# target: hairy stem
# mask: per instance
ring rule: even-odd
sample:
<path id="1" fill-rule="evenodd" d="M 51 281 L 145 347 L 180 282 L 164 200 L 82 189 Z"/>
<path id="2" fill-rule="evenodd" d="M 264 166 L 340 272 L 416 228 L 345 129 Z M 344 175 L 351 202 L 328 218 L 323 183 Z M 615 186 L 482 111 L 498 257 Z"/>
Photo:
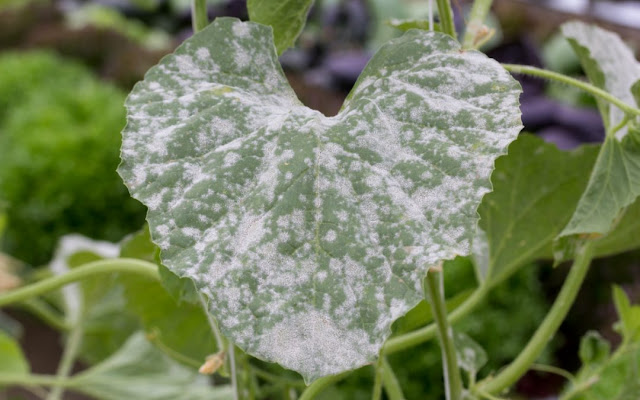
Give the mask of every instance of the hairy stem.
<path id="1" fill-rule="evenodd" d="M 555 334 L 560 325 L 565 318 L 575 299 L 587 273 L 593 254 L 593 250 L 589 242 L 578 251 L 571 270 L 564 283 L 560 292 L 551 309 L 526 346 L 516 359 L 493 378 L 488 378 L 478 384 L 480 391 L 494 394 L 499 393 L 515 383 L 529 368 L 539 356 L 549 341 Z"/>
<path id="2" fill-rule="evenodd" d="M 455 39 L 457 38 L 451 5 L 449 0 L 436 0 L 441 29 L 444 33 L 449 35 Z"/>
<path id="3" fill-rule="evenodd" d="M 441 346 L 446 397 L 447 400 L 461 400 L 463 387 L 454 344 L 452 330 L 448 322 L 446 309 L 442 287 L 442 273 L 431 268 L 427 274 L 424 285 L 425 291 L 431 306 L 432 312 L 437 328 L 439 341 Z"/>
<path id="4" fill-rule="evenodd" d="M 346 377 L 351 372 L 346 372 L 341 374 L 328 376 L 319 379 L 313 382 L 302 394 L 298 400 L 310 400 L 314 398 L 328 387 L 338 382 Z"/>
<path id="5" fill-rule="evenodd" d="M 431 323 L 425 327 L 416 330 L 387 340 L 382 351 L 382 355 L 389 355 L 404 350 L 433 339 L 437 334 L 437 327 L 435 323 Z M 453 324 L 462 319 L 477 307 L 484 299 L 491 287 L 487 284 L 482 284 L 467 299 L 450 313 L 447 317 L 449 324 Z"/>
<path id="6" fill-rule="evenodd" d="M 69 376 L 81 345 L 84 332 L 82 317 L 71 330 L 66 340 L 61 360 L 57 370 L 56 376 L 60 379 L 64 379 Z M 64 386 L 55 386 L 46 398 L 48 400 L 61 400 L 64 392 Z"/>
<path id="7" fill-rule="evenodd" d="M 640 109 L 635 108 L 605 91 L 587 82 L 572 78 L 562 74 L 534 67 L 510 64 L 501 64 L 505 69 L 513 73 L 529 75 L 552 80 L 576 87 L 596 97 L 615 105 L 626 113 L 640 116 Z"/>
<path id="8" fill-rule="evenodd" d="M 192 0 L 191 6 L 192 24 L 193 29 L 194 33 L 196 33 L 203 29 L 208 25 L 209 21 L 208 22 L 207 7 L 206 0 Z"/>
<path id="9" fill-rule="evenodd" d="M 484 22 L 492 4 L 493 0 L 475 0 L 473 3 L 463 42 L 463 49 L 470 49 L 477 48 L 478 44 L 478 36 L 482 27 L 484 26 Z"/>
<path id="10" fill-rule="evenodd" d="M 403 400 L 405 399 L 400 385 L 386 357 L 381 356 L 382 366 L 382 380 L 384 387 L 386 393 L 389 400 Z"/>
<path id="11" fill-rule="evenodd" d="M 155 264 L 141 260 L 125 258 L 118 258 L 116 259 L 106 259 L 88 263 L 73 269 L 61 275 L 57 275 L 15 290 L 0 294 L 0 307 L 16 302 L 20 302 L 58 288 L 70 283 L 101 274 L 121 272 L 134 273 L 146 276 L 155 280 L 159 280 L 159 275 Z"/>

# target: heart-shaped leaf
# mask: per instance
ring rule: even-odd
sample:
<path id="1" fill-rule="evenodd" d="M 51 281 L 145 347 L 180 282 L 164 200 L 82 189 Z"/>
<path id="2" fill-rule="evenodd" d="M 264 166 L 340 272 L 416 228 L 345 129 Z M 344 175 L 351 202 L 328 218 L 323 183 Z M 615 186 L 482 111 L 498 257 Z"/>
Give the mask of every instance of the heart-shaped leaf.
<path id="1" fill-rule="evenodd" d="M 128 124 L 123 134 L 121 174 L 133 195 L 147 206 L 152 239 L 161 247 L 163 264 L 178 275 L 191 278 L 211 302 L 211 312 L 218 319 L 223 333 L 249 353 L 300 372 L 308 380 L 364 365 L 374 359 L 390 331 L 390 323 L 417 304 L 422 297 L 421 282 L 428 268 L 454 256 L 468 254 L 478 219 L 476 210 L 483 195 L 490 190 L 489 178 L 494 162 L 521 129 L 518 101 L 520 86 L 498 63 L 477 52 L 462 52 L 458 43 L 444 34 L 413 30 L 383 46 L 368 65 L 338 115 L 330 118 L 303 106 L 289 86 L 279 64 L 269 27 L 228 18 L 218 19 L 149 71 L 127 100 Z"/>

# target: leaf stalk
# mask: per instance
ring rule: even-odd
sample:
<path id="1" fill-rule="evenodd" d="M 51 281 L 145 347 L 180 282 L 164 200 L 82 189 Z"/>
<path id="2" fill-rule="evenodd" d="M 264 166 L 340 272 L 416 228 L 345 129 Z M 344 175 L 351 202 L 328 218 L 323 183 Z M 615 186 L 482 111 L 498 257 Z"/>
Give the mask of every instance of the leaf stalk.
<path id="1" fill-rule="evenodd" d="M 522 65 L 510 64 L 501 64 L 505 69 L 513 73 L 522 74 L 533 76 L 556 81 L 578 88 L 596 97 L 615 105 L 626 113 L 638 116 L 640 116 L 640 109 L 631 106 L 623 101 L 603 90 L 589 83 L 555 72 L 539 68 Z"/>
<path id="2" fill-rule="evenodd" d="M 449 35 L 455 39 L 457 39 L 456 31 L 453 16 L 451 5 L 449 0 L 436 0 L 437 5 L 440 24 L 441 28 L 444 33 Z"/>
<path id="3" fill-rule="evenodd" d="M 549 341 L 553 337 L 572 306 L 587 273 L 594 253 L 591 243 L 587 243 L 578 251 L 570 272 L 565 281 L 551 309 L 526 346 L 515 360 L 494 377 L 490 377 L 478 383 L 478 391 L 493 394 L 497 394 L 516 383 L 519 378 L 524 375 L 539 356 Z"/>
<path id="4" fill-rule="evenodd" d="M 463 42 L 463 49 L 472 49 L 477 48 L 481 42 L 478 37 L 483 26 L 487 15 L 491 7 L 493 0 L 474 0 L 469 16 L 470 18 L 466 28 L 466 30 Z"/>
<path id="5" fill-rule="evenodd" d="M 424 286 L 432 311 L 437 328 L 442 353 L 444 378 L 446 395 L 447 400 L 461 400 L 463 388 L 457 357 L 453 340 L 453 333 L 451 327 L 448 322 L 445 302 L 442 287 L 442 273 L 432 267 L 427 274 Z"/>
<path id="6" fill-rule="evenodd" d="M 193 32 L 196 33 L 200 31 L 206 27 L 209 23 L 207 11 L 207 7 L 206 0 L 192 0 L 191 7 L 192 22 Z"/>
<path id="7" fill-rule="evenodd" d="M 59 288 L 67 284 L 81 280 L 90 277 L 94 277 L 101 274 L 123 272 L 143 275 L 154 280 L 160 280 L 156 264 L 145 261 L 128 258 L 117 258 L 115 259 L 108 259 L 91 262 L 75 268 L 64 274 L 54 276 L 18 289 L 13 290 L 0 295 L 0 307 L 17 302 L 21 302 Z"/>

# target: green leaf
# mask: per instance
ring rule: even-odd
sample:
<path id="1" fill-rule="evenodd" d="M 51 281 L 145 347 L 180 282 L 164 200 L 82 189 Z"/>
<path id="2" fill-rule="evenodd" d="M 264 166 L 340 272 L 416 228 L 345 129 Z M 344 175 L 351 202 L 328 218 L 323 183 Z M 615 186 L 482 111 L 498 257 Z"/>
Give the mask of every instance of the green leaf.
<path id="1" fill-rule="evenodd" d="M 130 337 L 119 351 L 101 363 L 71 378 L 71 388 L 101 400 L 117 400 L 128 399 L 151 400 L 204 400 L 233 399 L 232 392 L 229 386 L 211 387 L 204 376 L 199 376 L 193 371 L 183 367 L 173 361 L 149 343 L 141 332 Z"/>
<path id="2" fill-rule="evenodd" d="M 176 288 L 167 292 L 166 281 L 162 284 L 144 277 L 127 275 L 120 280 L 125 289 L 124 293 L 127 303 L 127 308 L 138 316 L 146 331 L 153 335 L 154 340 L 176 352 L 202 363 L 207 356 L 215 352 L 216 346 L 211 329 L 201 305 L 182 301 L 183 296 L 197 296 L 192 280 L 188 280 L 191 288 L 189 294 L 180 291 L 184 289 Z M 157 253 L 156 246 L 151 243 L 147 228 L 131 236 L 123 243 L 121 257 L 128 257 L 144 259 L 154 258 Z M 175 284 L 178 278 L 170 272 L 165 272 L 174 276 L 168 280 L 170 285 Z M 181 281 L 188 279 L 184 277 Z M 162 266 L 160 272 L 162 276 Z"/>
<path id="3" fill-rule="evenodd" d="M 454 341 L 459 367 L 470 374 L 474 375 L 488 362 L 488 356 L 482 347 L 469 336 L 460 332 L 454 332 Z"/>
<path id="4" fill-rule="evenodd" d="M 636 305 L 632 306 L 626 294 L 622 288 L 614 284 L 613 289 L 613 297 L 617 312 L 620 319 L 619 329 L 625 341 L 630 341 L 635 342 L 640 341 L 640 306 Z"/>
<path id="5" fill-rule="evenodd" d="M 296 39 L 302 31 L 306 22 L 309 11 L 314 1 L 312 0 L 247 0 L 247 7 L 251 21 L 271 26 L 273 30 L 274 43 L 278 54 L 282 54 L 285 50 L 294 45 Z"/>
<path id="6" fill-rule="evenodd" d="M 610 344 L 596 331 L 589 331 L 581 339 L 579 350 L 579 355 L 580 359 L 583 364 L 583 368 L 587 367 L 591 368 L 603 364 L 608 358 L 610 354 Z"/>
<path id="7" fill-rule="evenodd" d="M 119 284 L 118 274 L 111 274 L 84 279 L 80 282 L 65 286 L 62 290 L 63 307 L 65 311 L 65 318 L 70 325 L 81 324 L 85 327 L 80 354 L 83 359 L 91 364 L 96 363 L 104 359 L 120 348 L 130 335 L 140 328 L 134 315 L 127 309 L 124 294 L 123 286 Z M 81 268 L 86 263 L 106 258 L 113 258 L 118 256 L 119 248 L 117 244 L 101 241 L 95 241 L 79 235 L 68 235 L 61 238 L 53 260 L 50 264 L 50 269 L 57 274 L 62 274 L 72 268 Z"/>
<path id="8" fill-rule="evenodd" d="M 429 25 L 429 20 L 421 19 L 400 19 L 394 18 L 386 21 L 387 25 L 388 25 L 397 29 L 404 32 L 413 29 L 430 30 Z M 434 22 L 433 26 L 433 30 L 441 32 L 440 23 Z"/>
<path id="9" fill-rule="evenodd" d="M 591 169 L 598 151 L 596 146 L 583 146 L 571 152 L 565 152 L 535 136 L 523 134 L 509 146 L 508 155 L 498 158 L 492 177 L 493 191 L 486 195 L 478 211 L 481 217 L 480 226 L 485 232 L 489 246 L 488 279 L 494 284 L 501 281 L 517 268 L 527 262 L 537 258 L 549 256 L 551 252 L 550 246 L 553 240 L 567 223 L 576 204 L 587 183 L 588 175 L 584 172 Z"/>
<path id="10" fill-rule="evenodd" d="M 640 78 L 640 66 L 633 53 L 617 34 L 583 22 L 571 21 L 561 26 L 562 33 L 568 40 L 574 49 L 580 60 L 584 70 L 591 83 L 608 92 L 632 106 L 636 103 L 630 89 Z M 624 112 L 608 102 L 598 99 L 598 105 L 607 129 L 615 126 L 623 120 Z M 621 138 L 626 135 L 627 129 L 623 128 L 616 134 L 617 138 Z"/>
<path id="11" fill-rule="evenodd" d="M 607 129 L 607 135 L 592 171 L 588 185 L 576 208 L 571 219 L 560 234 L 555 247 L 555 257 L 558 262 L 572 257 L 576 246 L 580 246 L 583 241 L 607 234 L 619 219 L 622 211 L 634 202 L 640 194 L 640 129 L 634 128 L 634 123 L 624 125 L 616 132 L 612 131 L 625 119 L 624 112 L 611 104 L 598 100 L 598 105 Z M 599 28 L 579 22 L 570 22 L 562 26 L 562 32 L 574 48 L 590 81 L 595 85 L 607 91 L 630 105 L 635 106 L 633 86 L 640 78 L 640 64 L 636 60 L 632 52 L 617 35 Z"/>
<path id="12" fill-rule="evenodd" d="M 145 224 L 145 227 L 140 231 L 128 237 L 122 244 L 120 256 L 140 259 L 152 262 L 157 264 L 161 280 L 163 286 L 175 300 L 179 302 L 184 301 L 195 304 L 199 302 L 198 296 L 193 281 L 187 278 L 181 278 L 177 276 L 161 264 L 159 248 L 151 241 L 148 225 Z"/>
<path id="13" fill-rule="evenodd" d="M 561 233 L 561 237 L 573 235 L 588 234 L 604 235 L 611 229 L 623 209 L 633 203 L 640 194 L 640 147 L 635 140 L 640 140 L 640 131 L 631 130 L 627 136 L 621 141 L 611 136 L 606 137 L 590 176 L 588 184 L 570 220 Z"/>
<path id="14" fill-rule="evenodd" d="M 598 256 L 606 256 L 616 254 L 638 248 L 640 247 L 640 198 L 638 198 L 631 206 L 627 207 L 619 221 L 608 234 L 595 242 L 595 251 Z"/>
<path id="15" fill-rule="evenodd" d="M 15 374 L 28 374 L 30 369 L 27 360 L 26 360 L 20 347 L 16 340 L 0 329 L 0 372 Z"/>
<path id="16" fill-rule="evenodd" d="M 640 391 L 640 343 L 636 342 L 624 341 L 613 354 L 609 355 L 609 345 L 597 332 L 590 332 L 581 340 L 580 355 L 583 365 L 576 375 L 576 379 L 566 389 L 560 400 L 636 400 Z"/>
<path id="17" fill-rule="evenodd" d="M 160 246 L 163 264 L 179 276 L 191 278 L 211 302 L 211 309 L 225 335 L 249 353 L 302 373 L 308 381 L 372 362 L 390 331 L 391 323 L 422 300 L 421 282 L 428 267 L 459 255 L 468 255 L 477 223 L 476 209 L 483 195 L 490 190 L 489 177 L 495 160 L 520 131 L 519 86 L 499 64 L 478 52 L 461 52 L 459 43 L 440 33 L 412 30 L 381 48 L 365 69 L 338 116 L 329 118 L 300 104 L 280 68 L 268 27 L 221 17 L 149 71 L 144 82 L 138 84 L 127 101 L 128 125 L 123 133 L 122 162 L 119 171 L 133 195 L 149 207 L 148 220 L 154 242 Z"/>
<path id="18" fill-rule="evenodd" d="M 635 101 L 637 106 L 640 107 L 640 80 L 638 80 L 632 85 L 631 90 L 632 95 Z"/>

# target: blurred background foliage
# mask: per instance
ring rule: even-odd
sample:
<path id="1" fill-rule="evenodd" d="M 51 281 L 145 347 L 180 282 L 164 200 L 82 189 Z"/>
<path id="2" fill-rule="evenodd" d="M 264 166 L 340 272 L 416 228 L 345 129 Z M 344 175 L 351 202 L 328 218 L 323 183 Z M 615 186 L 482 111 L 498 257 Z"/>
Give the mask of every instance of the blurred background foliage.
<path id="1" fill-rule="evenodd" d="M 75 232 L 97 239 L 118 241 L 126 234 L 140 227 L 144 218 L 144 207 L 130 197 L 115 170 L 119 161 L 119 131 L 124 127 L 125 117 L 123 105 L 125 93 L 112 85 L 98 80 L 86 67 L 48 52 L 34 51 L 26 53 L 3 53 L 0 57 L 0 142 L 0 195 L 7 218 L 7 226 L 2 243 L 6 252 L 32 265 L 44 264 L 50 259 L 59 236 Z"/>
<path id="2" fill-rule="evenodd" d="M 0 0 L 0 200 L 1 250 L 12 265 L 47 265 L 61 236 L 75 232 L 91 238 L 116 242 L 142 227 L 146 209 L 130 197 L 115 171 L 119 158 L 120 131 L 125 123 L 124 101 L 126 94 L 150 67 L 192 33 L 188 0 Z M 421 19 L 427 15 L 426 0 L 317 0 L 296 47 L 284 53 L 280 62 L 302 102 L 329 115 L 336 113 L 346 95 L 378 45 L 401 32 L 388 24 L 391 18 Z M 576 76 L 582 75 L 578 60 L 568 44 L 554 32 L 562 21 L 574 18 L 593 20 L 621 33 L 635 47 L 640 43 L 640 18 L 629 20 L 627 15 L 640 15 L 638 4 L 622 8 L 620 2 L 495 0 L 489 24 L 497 33 L 482 49 L 501 62 L 529 64 Z M 499 369 L 519 352 L 542 319 L 566 275 L 567 266 L 554 269 L 543 261 L 523 266 L 515 275 L 500 284 L 471 316 L 455 326 L 458 331 L 467 333 L 491 355 L 480 375 Z M 615 348 L 621 338 L 611 327 L 616 318 L 610 290 L 611 282 L 620 283 L 637 303 L 640 292 L 639 255 L 638 251 L 596 261 L 572 313 L 541 359 L 588 377 L 588 365 L 599 362 L 612 372 L 619 361 L 610 364 L 586 354 L 588 346 L 601 343 L 592 335 L 581 344 L 577 339 L 589 329 L 595 329 Z M 521 100 L 525 129 L 566 150 L 584 143 L 600 141 L 605 133 L 592 97 L 571 88 L 530 78 L 519 78 L 524 90 Z M 390 359 L 408 398 L 443 398 L 440 351 L 435 341 L 393 355 Z M 445 266 L 446 295 L 451 300 L 477 286 L 471 261 L 460 257 Z M 323 399 L 369 399 L 373 377 L 371 368 L 363 368 L 322 395 Z M 525 398 L 543 397 L 561 391 L 564 379 L 544 373 L 530 372 L 517 385 Z M 225 15 L 248 19 L 244 0 L 208 0 L 209 18 Z M 0 313 L 0 329 L 17 336 L 26 331 L 19 325 L 46 331 L 27 314 L 13 311 L 10 317 Z M 423 326 L 431 320 L 424 303 L 394 324 L 395 334 Z M 34 372 L 53 373 L 58 355 L 55 349 L 45 352 L 27 352 Z M 457 27 L 462 28 L 469 2 L 454 1 Z M 117 344 L 105 344 L 109 332 L 96 336 L 94 349 L 117 349 Z M 85 361 L 90 362 L 110 355 L 86 351 Z M 284 373 L 279 367 L 251 360 L 268 371 Z M 23 347 L 35 346 L 33 335 L 24 335 Z M 195 351 L 189 343 L 176 343 L 188 354 Z M 129 328 L 140 324 L 123 315 Z M 10 277 L 21 278 L 12 266 Z M 157 297 L 163 290 L 153 287 Z"/>

